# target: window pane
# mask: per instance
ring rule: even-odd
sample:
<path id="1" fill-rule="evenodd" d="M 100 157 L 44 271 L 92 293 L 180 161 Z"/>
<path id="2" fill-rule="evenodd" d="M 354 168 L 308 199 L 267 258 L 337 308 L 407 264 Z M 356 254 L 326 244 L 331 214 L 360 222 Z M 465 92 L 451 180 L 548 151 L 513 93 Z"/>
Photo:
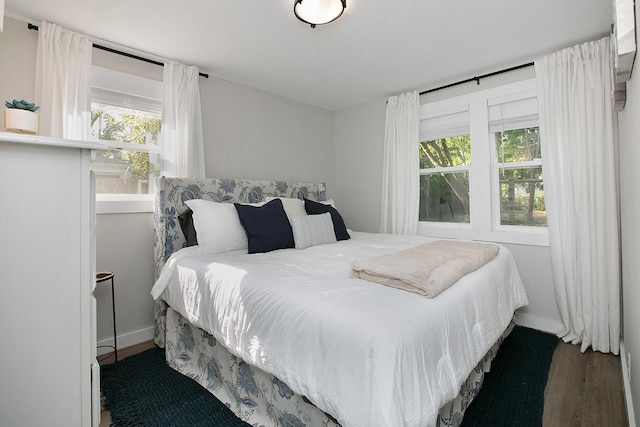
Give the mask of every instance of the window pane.
<path id="1" fill-rule="evenodd" d="M 141 152 L 121 150 L 100 151 L 92 165 L 96 178 L 96 194 L 147 194 L 154 190 L 148 186 L 151 179 L 159 174 L 160 170 L 158 155 Z M 142 145 L 155 144 L 161 128 L 161 115 L 156 113 L 93 102 L 92 107 L 92 135 L 100 140 L 113 141 Z"/>
<path id="2" fill-rule="evenodd" d="M 155 143 L 161 128 L 161 114 L 139 110 L 92 102 L 92 136 L 102 140 L 115 141 L 136 144 L 142 144 Z"/>
<path id="3" fill-rule="evenodd" d="M 528 161 L 541 158 L 539 132 L 539 127 L 530 127 L 526 128 L 504 131 L 495 133 L 497 163 Z"/>
<path id="4" fill-rule="evenodd" d="M 143 152 L 136 152 L 121 150 L 110 150 L 106 151 L 98 151 L 96 158 L 92 163 L 91 168 L 94 172 L 95 176 L 96 193 L 101 194 L 148 194 L 151 190 L 149 187 L 150 180 L 159 175 L 160 167 L 157 154 L 151 154 Z"/>
<path id="5" fill-rule="evenodd" d="M 444 167 L 470 165 L 471 150 L 470 152 L 470 134 L 455 136 L 420 142 L 419 150 L 420 160 L 420 169 L 432 168 L 437 166 Z"/>
<path id="6" fill-rule="evenodd" d="M 420 176 L 420 200 L 419 221 L 427 221 L 466 223 L 470 223 L 469 206 L 469 176 L 468 172 L 458 172 L 456 173 L 428 174 Z"/>
<path id="7" fill-rule="evenodd" d="M 501 214 L 499 222 L 503 225 L 533 226 L 544 227 L 547 225 L 546 216 L 546 211 L 544 199 L 544 191 L 541 166 L 532 168 L 510 169 L 500 170 L 500 188 L 501 192 L 500 205 Z"/>

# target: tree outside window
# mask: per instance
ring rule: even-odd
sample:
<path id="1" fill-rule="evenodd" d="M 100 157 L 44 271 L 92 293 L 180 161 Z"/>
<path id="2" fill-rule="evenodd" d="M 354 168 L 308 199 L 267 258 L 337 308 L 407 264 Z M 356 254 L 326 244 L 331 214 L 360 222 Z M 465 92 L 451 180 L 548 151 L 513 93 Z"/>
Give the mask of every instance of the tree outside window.
<path id="1" fill-rule="evenodd" d="M 151 178 L 159 175 L 160 167 L 157 154 L 150 153 L 148 149 L 141 151 L 135 151 L 135 147 L 155 143 L 161 130 L 161 115 L 157 113 L 93 102 L 92 107 L 92 136 L 103 141 L 116 142 L 131 149 L 114 148 L 110 150 L 99 152 L 97 158 L 92 167 L 96 175 L 96 192 L 100 194 L 147 194 L 149 190 L 149 183 Z"/>
<path id="2" fill-rule="evenodd" d="M 539 129 L 537 126 L 503 131 L 494 133 L 497 171 L 500 190 L 500 225 L 531 226 L 546 226 L 546 211 L 544 199 L 544 188 L 542 172 Z"/>
<path id="3" fill-rule="evenodd" d="M 419 150 L 421 175 L 420 180 L 420 204 L 419 221 L 428 221 L 470 223 L 469 190 L 469 168 L 471 156 L 471 136 L 467 134 L 419 142 Z"/>

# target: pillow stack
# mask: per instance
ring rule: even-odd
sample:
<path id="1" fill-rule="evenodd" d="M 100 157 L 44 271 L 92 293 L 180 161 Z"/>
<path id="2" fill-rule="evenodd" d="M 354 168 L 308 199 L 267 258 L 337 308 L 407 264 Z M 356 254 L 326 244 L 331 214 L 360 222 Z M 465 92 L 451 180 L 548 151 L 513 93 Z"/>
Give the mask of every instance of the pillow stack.
<path id="1" fill-rule="evenodd" d="M 189 209 L 178 217 L 187 242 L 187 247 L 196 244 L 217 252 L 247 249 L 249 253 L 260 253 L 289 248 L 303 249 L 350 238 L 343 219 L 333 205 L 333 201 L 323 202 L 315 202 L 307 199 L 279 198 L 267 198 L 266 203 L 245 204 L 235 203 L 220 203 L 198 199 L 189 200 L 185 202 Z"/>

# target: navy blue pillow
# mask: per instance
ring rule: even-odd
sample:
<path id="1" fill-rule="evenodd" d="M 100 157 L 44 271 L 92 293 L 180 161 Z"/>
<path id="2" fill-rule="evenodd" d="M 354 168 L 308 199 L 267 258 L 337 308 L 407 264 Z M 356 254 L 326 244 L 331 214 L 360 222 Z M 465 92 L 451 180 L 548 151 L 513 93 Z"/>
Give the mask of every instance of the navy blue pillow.
<path id="1" fill-rule="evenodd" d="M 248 240 L 248 253 L 259 253 L 272 251 L 277 249 L 294 248 L 295 246 L 292 229 L 280 199 L 275 199 L 259 207 L 233 203 L 238 213 L 240 221 L 247 234 Z"/>
<path id="2" fill-rule="evenodd" d="M 338 241 L 350 239 L 350 235 L 348 233 L 343 219 L 337 210 L 331 206 L 304 198 L 304 200 L 306 213 L 310 215 L 321 214 L 329 212 L 334 226 L 335 235 Z"/>
<path id="3" fill-rule="evenodd" d="M 186 211 L 178 215 L 179 223 L 185 237 L 187 247 L 192 246 L 198 245 L 197 238 L 197 234 L 193 222 L 193 217 L 192 219 L 193 211 L 187 207 Z"/>

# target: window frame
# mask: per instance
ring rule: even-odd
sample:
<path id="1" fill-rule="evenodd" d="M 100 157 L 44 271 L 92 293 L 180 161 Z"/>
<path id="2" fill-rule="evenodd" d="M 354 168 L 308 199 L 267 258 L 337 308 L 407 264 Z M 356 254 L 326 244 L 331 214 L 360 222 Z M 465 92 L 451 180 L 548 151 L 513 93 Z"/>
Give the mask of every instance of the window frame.
<path id="1" fill-rule="evenodd" d="M 420 111 L 420 121 L 444 115 L 458 106 L 468 104 L 469 108 L 469 126 L 471 138 L 471 159 L 469 167 L 469 203 L 470 223 L 453 223 L 426 221 L 419 221 L 419 234 L 443 238 L 452 238 L 489 241 L 540 246 L 549 246 L 547 227 L 500 225 L 500 199 L 498 170 L 501 164 L 496 161 L 495 146 L 489 124 L 489 114 L 490 100 L 501 99 L 517 99 L 520 93 L 525 94 L 536 90 L 535 77 L 524 80 L 437 101 L 422 103 Z"/>
<path id="2" fill-rule="evenodd" d="M 111 105 L 118 105 L 117 99 L 120 98 L 121 106 L 127 106 L 122 100 L 130 98 L 139 99 L 143 106 L 146 99 L 151 104 L 159 104 L 159 108 L 154 111 L 162 113 L 163 82 L 156 80 L 103 67 L 93 64 L 92 69 L 91 94 L 91 103 L 100 102 Z M 96 195 L 96 214 L 138 213 L 153 212 L 154 204 L 154 194 L 111 194 L 101 193 Z M 144 145 L 102 140 L 91 136 L 92 140 L 98 141 L 111 149 L 116 149 L 162 155 L 162 150 L 159 144 Z M 103 97 L 105 93 L 116 101 L 115 103 L 107 101 Z M 150 112 L 150 108 L 137 107 L 133 104 L 133 108 Z M 94 89 L 103 95 L 95 97 Z"/>

